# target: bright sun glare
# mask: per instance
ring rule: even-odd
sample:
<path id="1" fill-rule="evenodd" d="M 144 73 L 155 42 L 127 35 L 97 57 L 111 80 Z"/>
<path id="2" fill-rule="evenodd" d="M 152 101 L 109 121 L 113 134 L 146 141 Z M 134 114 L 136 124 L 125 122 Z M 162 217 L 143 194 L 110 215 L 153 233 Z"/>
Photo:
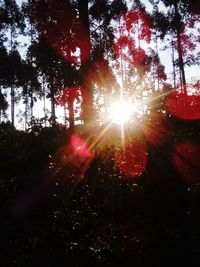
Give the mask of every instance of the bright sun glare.
<path id="1" fill-rule="evenodd" d="M 133 112 L 135 109 L 135 105 L 128 102 L 120 101 L 121 102 L 116 102 L 111 104 L 110 109 L 110 116 L 113 122 L 117 123 L 118 124 L 123 124 L 129 121 Z"/>

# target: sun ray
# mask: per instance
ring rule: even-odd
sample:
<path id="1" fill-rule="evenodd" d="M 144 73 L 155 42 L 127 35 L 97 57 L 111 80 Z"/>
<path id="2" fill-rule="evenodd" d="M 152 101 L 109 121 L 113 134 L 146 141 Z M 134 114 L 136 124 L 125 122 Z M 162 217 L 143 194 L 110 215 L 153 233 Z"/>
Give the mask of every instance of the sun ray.
<path id="1" fill-rule="evenodd" d="M 122 147 L 126 146 L 125 145 L 125 137 L 124 128 L 124 124 L 121 124 L 121 137 Z"/>
<path id="2" fill-rule="evenodd" d="M 113 123 L 113 121 L 111 121 L 100 133 L 90 146 L 89 149 L 91 149 L 95 147 L 95 146 L 101 138 L 102 136 L 103 138 L 103 136 L 109 129 L 112 125 Z"/>

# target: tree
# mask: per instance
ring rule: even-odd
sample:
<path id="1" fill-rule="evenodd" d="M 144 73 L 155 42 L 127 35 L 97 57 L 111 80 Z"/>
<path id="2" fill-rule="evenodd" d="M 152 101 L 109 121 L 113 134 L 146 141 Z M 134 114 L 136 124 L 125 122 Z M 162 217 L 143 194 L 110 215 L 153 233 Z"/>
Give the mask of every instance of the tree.
<path id="1" fill-rule="evenodd" d="M 78 45 L 77 43 L 78 33 L 77 35 L 78 28 L 76 16 L 76 10 L 72 7 L 68 1 L 48 1 L 40 0 L 38 1 L 30 1 L 26 7 L 28 15 L 32 24 L 38 32 L 38 42 L 34 42 L 31 49 L 31 53 L 34 58 L 34 61 L 36 65 L 45 79 L 45 83 L 47 83 L 49 90 L 47 97 L 49 97 L 51 101 L 51 114 L 52 122 L 55 123 L 56 116 L 55 111 L 55 95 L 62 90 L 66 89 L 66 86 L 75 86 L 74 74 L 77 67 L 77 62 L 76 58 L 73 54 L 76 50 Z M 71 105 L 70 113 L 72 122 L 73 113 Z M 68 15 L 66 18 L 66 12 Z"/>
<path id="2" fill-rule="evenodd" d="M 9 85 L 11 89 L 11 122 L 14 127 L 15 111 L 14 113 L 15 99 L 15 86 L 17 79 L 18 81 L 17 73 L 19 70 L 13 68 L 18 67 L 19 67 L 19 65 L 20 57 L 16 50 L 17 44 L 15 40 L 19 30 L 22 31 L 24 27 L 23 16 L 22 18 L 20 10 L 19 8 L 15 1 L 8 0 L 4 0 L 2 4 L 1 10 L 2 14 L 1 20 L 2 24 L 2 30 L 4 33 L 9 31 L 10 33 L 9 41 L 8 45 L 10 49 L 9 60 L 9 65 L 10 69 L 9 72 L 10 78 L 13 80 L 8 81 Z M 13 64 L 12 62 L 13 59 Z"/>
<path id="3" fill-rule="evenodd" d="M 185 65 L 196 64 L 198 59 L 198 53 L 196 58 L 194 55 L 194 51 L 197 46 L 199 37 L 196 33 L 192 32 L 196 25 L 199 21 L 199 17 L 198 12 L 194 13 L 194 5 L 190 1 L 184 0 L 178 0 L 172 1 L 164 0 L 163 2 L 168 9 L 167 14 L 162 13 L 156 9 L 153 15 L 154 19 L 154 23 L 153 25 L 157 30 L 161 32 L 160 38 L 161 36 L 162 40 L 168 32 L 171 36 L 170 40 L 172 48 L 173 67 L 174 79 L 174 85 L 176 85 L 175 78 L 176 75 L 175 70 L 175 65 L 178 65 L 180 72 L 180 86 L 184 94 L 187 95 L 187 91 L 185 71 Z M 174 48 L 178 52 L 178 58 L 176 62 L 175 58 Z M 149 1 L 155 5 L 158 4 L 154 1 Z"/>
<path id="4" fill-rule="evenodd" d="M 0 124 L 2 119 L 2 114 L 5 115 L 5 112 L 8 107 L 8 104 L 6 100 L 5 96 L 1 91 L 0 89 Z"/>
<path id="5" fill-rule="evenodd" d="M 7 86 L 11 88 L 11 120 L 12 126 L 15 126 L 15 109 L 16 95 L 15 88 L 18 88 L 22 86 L 22 64 L 21 57 L 18 51 L 16 50 L 12 50 L 8 55 L 8 66 L 7 73 Z"/>
<path id="6" fill-rule="evenodd" d="M 38 80 L 39 76 L 39 72 L 37 70 L 36 66 L 33 65 L 33 56 L 31 53 L 31 49 L 28 49 L 33 46 L 33 42 L 37 40 L 37 33 L 35 28 L 30 18 L 29 14 L 32 7 L 31 4 L 32 4 L 32 0 L 30 0 L 22 4 L 22 12 L 23 16 L 27 19 L 26 27 L 25 36 L 29 36 L 29 40 L 30 44 L 27 50 L 26 57 L 26 62 L 24 62 L 24 78 L 25 78 L 24 82 L 25 86 L 24 85 L 23 90 L 25 109 L 25 123 L 26 127 L 28 123 L 28 113 L 30 113 L 30 121 L 32 121 L 34 116 L 33 115 L 33 110 L 34 104 L 37 100 L 35 96 L 34 97 L 34 93 L 40 92 L 41 94 L 41 85 Z"/>
<path id="7" fill-rule="evenodd" d="M 7 66 L 6 61 L 7 63 L 8 56 L 7 52 L 2 43 L 0 46 L 0 123 L 2 118 L 2 113 L 4 114 L 5 111 L 8 107 L 8 101 L 7 103 L 5 94 L 3 94 L 2 89 L 3 88 L 6 86 L 7 76 Z"/>
<path id="8" fill-rule="evenodd" d="M 93 100 L 92 85 L 88 75 L 91 65 L 91 48 L 90 29 L 89 16 L 88 9 L 89 1 L 87 0 L 78 0 L 78 8 L 79 12 L 80 26 L 82 23 L 82 27 L 80 27 L 80 58 L 81 62 L 80 75 L 80 80 L 82 96 L 82 114 L 84 123 L 87 124 L 91 123 L 94 118 L 95 118 L 94 113 Z"/>
<path id="9" fill-rule="evenodd" d="M 143 97 L 144 90 L 151 89 L 152 89 L 152 84 L 149 83 L 147 88 L 145 79 L 149 81 L 145 76 L 150 72 L 152 60 L 152 55 L 148 55 L 147 49 L 145 48 L 144 43 L 148 45 L 151 39 L 151 32 L 149 19 L 149 15 L 144 6 L 140 1 L 136 1 L 131 7 L 119 20 L 119 26 L 116 31 L 115 45 L 115 49 L 117 60 L 117 73 L 121 80 L 121 95 L 135 100 L 135 99 L 139 97 Z"/>
<path id="10" fill-rule="evenodd" d="M 30 48 L 33 58 L 33 62 L 35 66 L 36 66 L 38 70 L 38 74 L 42 76 L 45 80 L 48 90 L 47 98 L 49 98 L 51 102 L 51 121 L 54 125 L 56 121 L 56 99 L 58 95 L 63 90 L 67 91 L 67 87 L 77 87 L 77 71 L 72 65 L 68 63 L 58 55 L 54 51 L 44 40 L 44 39 L 40 37 L 38 42 L 34 42 L 34 44 Z M 72 109 L 70 113 L 73 118 Z M 72 100 L 70 97 L 68 101 Z M 73 120 L 72 118 L 69 120 Z"/>
<path id="11" fill-rule="evenodd" d="M 28 125 L 33 119 L 33 112 L 34 102 L 38 101 L 37 100 L 37 98 L 32 94 L 37 93 L 40 97 L 42 93 L 41 90 L 41 85 L 38 79 L 39 73 L 35 65 L 34 67 L 31 61 L 29 61 L 28 55 L 26 59 L 27 60 L 22 61 L 22 70 L 21 74 L 22 84 L 23 89 L 22 90 L 22 94 L 24 98 L 25 110 L 25 127 L 26 129 Z M 30 97 L 30 102 L 29 100 Z M 29 119 L 30 116 L 30 121 Z"/>
<path id="12" fill-rule="evenodd" d="M 94 103 L 99 117 L 104 116 L 104 120 L 107 117 L 109 108 L 109 104 L 111 100 L 112 94 L 119 91 L 119 85 L 116 78 L 115 74 L 113 70 L 113 63 L 116 59 L 115 42 L 115 37 L 116 25 L 121 16 L 127 12 L 127 6 L 125 1 L 93 1 L 89 10 L 90 20 L 90 29 L 92 52 L 92 68 L 90 72 L 90 76 L 92 79 L 93 93 L 95 94 Z M 99 119 L 102 121 L 102 118 Z"/>
<path id="13" fill-rule="evenodd" d="M 66 108 L 68 108 L 68 112 L 69 114 L 68 118 L 69 124 L 69 129 L 71 133 L 74 133 L 75 119 L 75 113 L 74 102 L 75 100 L 79 100 L 80 96 L 79 87 L 73 86 L 67 86 L 64 90 L 63 88 L 58 92 L 58 96 L 56 98 L 56 103 L 64 108 L 64 123 L 66 128 L 67 126 L 67 115 Z"/>

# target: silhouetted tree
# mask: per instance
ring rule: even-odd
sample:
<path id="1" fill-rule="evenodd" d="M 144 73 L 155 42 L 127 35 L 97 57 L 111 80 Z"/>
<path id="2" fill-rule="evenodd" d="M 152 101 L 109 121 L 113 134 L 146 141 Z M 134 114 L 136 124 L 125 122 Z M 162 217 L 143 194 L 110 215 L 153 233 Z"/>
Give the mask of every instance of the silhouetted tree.
<path id="1" fill-rule="evenodd" d="M 187 88 L 185 70 L 185 65 L 189 65 L 197 64 L 198 60 L 198 53 L 195 57 L 194 52 L 196 47 L 198 43 L 198 34 L 191 31 L 195 29 L 195 25 L 199 20 L 198 10 L 194 11 L 194 5 L 188 1 L 176 0 L 174 1 L 162 1 L 167 8 L 168 8 L 168 12 L 166 13 L 157 10 L 156 8 L 153 14 L 154 20 L 153 26 L 161 33 L 160 37 L 163 38 L 168 32 L 171 36 L 170 41 L 172 48 L 173 68 L 174 78 L 175 80 L 175 65 L 178 65 L 180 72 L 180 83 L 183 93 L 187 95 Z M 176 49 L 178 55 L 178 59 L 179 60 L 175 61 L 174 56 L 174 49 Z M 149 1 L 155 5 L 157 5 L 156 1 Z M 174 80 L 174 85 L 176 83 Z"/>
<path id="2" fill-rule="evenodd" d="M 8 102 L 7 102 L 5 94 L 4 94 L 2 89 L 5 88 L 5 87 L 7 83 L 7 65 L 8 55 L 6 50 L 2 43 L 0 46 L 0 123 L 2 118 L 2 113 L 5 114 L 5 111 L 8 107 Z"/>
<path id="3" fill-rule="evenodd" d="M 20 31 L 22 31 L 24 27 L 23 16 L 21 16 L 21 13 L 19 7 L 15 1 L 8 0 L 4 0 L 3 2 L 2 0 L 1 14 L 2 30 L 4 33 L 9 31 L 10 33 L 9 39 L 8 42 L 8 46 L 10 50 L 10 57 L 11 57 L 9 61 L 10 67 L 12 63 L 12 67 L 10 69 L 10 78 L 14 80 L 13 81 L 9 81 L 9 85 L 11 89 L 11 121 L 13 126 L 14 126 L 15 113 L 14 111 L 15 101 L 15 86 L 16 80 L 14 77 L 14 71 L 15 73 L 19 70 L 13 68 L 17 67 L 17 61 L 19 61 L 19 53 L 18 56 L 16 51 L 17 43 L 15 39 Z M 11 63 L 12 60 L 12 56 L 15 62 Z"/>

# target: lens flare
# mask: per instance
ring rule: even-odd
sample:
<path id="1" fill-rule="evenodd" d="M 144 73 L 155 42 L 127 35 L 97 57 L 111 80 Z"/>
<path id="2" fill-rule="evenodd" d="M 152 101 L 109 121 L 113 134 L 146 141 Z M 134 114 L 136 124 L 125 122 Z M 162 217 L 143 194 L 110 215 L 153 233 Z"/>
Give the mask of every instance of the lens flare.
<path id="1" fill-rule="evenodd" d="M 73 184 L 79 182 L 84 176 L 89 167 L 91 162 L 93 158 L 93 154 L 91 150 L 88 146 L 87 142 L 84 141 L 84 139 L 76 135 L 72 135 L 68 143 L 65 145 L 59 148 L 57 152 L 51 158 L 49 165 L 49 169 L 51 170 L 52 176 L 57 177 L 59 177 L 59 180 L 65 183 L 65 181 L 69 181 Z"/>
<path id="2" fill-rule="evenodd" d="M 144 171 L 146 169 L 147 159 L 147 153 L 144 145 L 139 142 L 135 141 L 122 149 L 118 149 L 115 154 L 115 160 L 116 166 L 119 170 L 121 174 L 127 177 L 135 178 L 140 176 Z"/>
<path id="3" fill-rule="evenodd" d="M 136 106 L 135 105 L 128 102 L 120 101 L 121 102 L 116 102 L 111 104 L 110 109 L 110 116 L 113 122 L 119 124 L 123 124 L 127 122 L 131 119 L 131 115 L 132 115 L 136 108 Z"/>
<path id="4" fill-rule="evenodd" d="M 75 135 L 74 135 L 72 136 L 71 137 L 71 146 L 75 154 L 79 155 L 77 156 L 86 157 L 90 157 L 91 155 L 91 153 L 86 143 L 79 137 Z"/>
<path id="5" fill-rule="evenodd" d="M 129 60 L 134 67 L 138 68 L 143 65 L 144 60 L 147 58 L 147 53 L 146 55 L 145 49 L 142 48 L 141 43 L 149 43 L 151 39 L 150 21 L 147 14 L 144 10 L 140 11 L 131 10 L 122 16 L 121 24 L 119 30 L 120 31 L 119 38 L 116 38 L 114 45 L 114 49 L 117 57 L 121 57 L 123 56 L 125 60 L 129 57 Z M 137 42 L 139 38 L 140 42 Z M 147 65 L 144 67 L 148 67 L 148 63 Z M 129 55 L 127 58 L 127 54 Z"/>
<path id="6" fill-rule="evenodd" d="M 168 96 L 167 101 L 167 105 L 168 111 L 178 118 L 186 120 L 195 120 L 200 119 L 200 95 L 186 95 L 182 93 L 174 92 Z"/>
<path id="7" fill-rule="evenodd" d="M 195 185 L 199 184 L 200 180 L 200 175 L 199 177 L 200 171 L 199 159 L 200 157 L 200 145 L 188 142 L 186 143 L 181 143 L 176 145 L 173 152 L 172 159 L 174 165 L 186 183 L 190 184 L 191 185 Z"/>

